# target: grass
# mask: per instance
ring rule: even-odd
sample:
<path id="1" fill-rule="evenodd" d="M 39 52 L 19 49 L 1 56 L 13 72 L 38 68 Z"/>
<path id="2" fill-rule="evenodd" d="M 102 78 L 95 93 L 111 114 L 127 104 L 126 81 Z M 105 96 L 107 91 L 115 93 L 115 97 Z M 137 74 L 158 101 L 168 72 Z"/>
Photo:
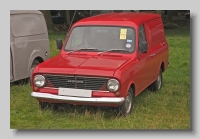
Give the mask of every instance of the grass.
<path id="1" fill-rule="evenodd" d="M 43 111 L 40 110 L 36 99 L 31 97 L 30 94 L 32 90 L 29 84 L 21 82 L 17 84 L 10 84 L 10 128 L 13 129 L 181 129 L 186 130 L 190 129 L 190 64 L 190 30 L 187 26 L 183 28 L 181 28 L 170 30 L 166 30 L 166 35 L 169 46 L 169 56 L 170 66 L 167 71 L 163 75 L 163 88 L 159 92 L 153 93 L 147 90 L 145 90 L 135 98 L 135 105 L 132 114 L 127 117 L 122 117 L 116 116 L 113 110 L 107 108 L 103 108 L 95 110 L 93 107 L 84 107 L 76 106 L 67 108 L 63 107 L 56 111 L 47 110 Z M 65 38 L 65 33 L 53 33 L 49 34 L 51 49 L 51 57 L 58 54 L 59 52 L 56 48 L 56 38 Z"/>

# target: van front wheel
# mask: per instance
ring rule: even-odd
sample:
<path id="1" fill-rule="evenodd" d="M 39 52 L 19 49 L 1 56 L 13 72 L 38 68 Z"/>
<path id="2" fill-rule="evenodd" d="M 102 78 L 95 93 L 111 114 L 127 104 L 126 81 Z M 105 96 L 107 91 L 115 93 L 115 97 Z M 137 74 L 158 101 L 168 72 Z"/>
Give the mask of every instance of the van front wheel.
<path id="1" fill-rule="evenodd" d="M 122 105 L 118 107 L 118 114 L 122 116 L 126 116 L 130 114 L 131 114 L 133 108 L 134 102 L 134 97 L 133 93 L 134 95 L 132 88 L 129 88 L 128 93 L 123 104 Z"/>
<path id="2" fill-rule="evenodd" d="M 43 102 L 39 102 L 39 105 L 41 110 L 50 109 L 55 111 L 59 109 L 59 104 L 53 103 Z"/>

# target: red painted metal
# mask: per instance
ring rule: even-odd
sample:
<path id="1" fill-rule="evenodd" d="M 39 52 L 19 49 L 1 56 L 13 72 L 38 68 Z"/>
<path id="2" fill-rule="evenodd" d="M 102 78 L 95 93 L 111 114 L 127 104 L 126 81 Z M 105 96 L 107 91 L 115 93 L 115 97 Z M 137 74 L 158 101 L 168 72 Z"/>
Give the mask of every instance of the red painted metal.
<path id="1" fill-rule="evenodd" d="M 134 52 L 129 54 L 121 53 L 105 53 L 100 55 L 96 54 L 99 52 L 89 52 L 83 51 L 73 52 L 73 54 L 68 54 L 63 48 L 59 55 L 54 57 L 49 60 L 42 63 L 37 66 L 34 71 L 33 76 L 37 74 L 50 74 L 75 75 L 101 77 L 114 78 L 119 80 L 121 87 L 119 91 L 120 95 L 116 96 L 114 92 L 93 92 L 92 97 L 126 97 L 129 88 L 132 84 L 134 87 L 135 97 L 140 93 L 153 82 L 155 81 L 158 75 L 160 68 L 163 62 L 164 67 L 163 72 L 167 69 L 168 65 L 168 44 L 165 38 L 164 30 L 162 21 L 160 15 L 156 14 L 148 13 L 128 13 L 125 12 L 121 13 L 114 13 L 104 14 L 96 16 L 83 19 L 79 21 L 73 25 L 70 31 L 77 26 L 93 25 L 116 26 L 122 26 L 131 27 L 135 29 L 136 33 L 136 48 Z M 148 44 L 148 52 L 143 54 L 138 52 L 138 29 L 140 25 L 144 25 L 145 29 L 145 32 Z M 40 88 L 38 92 L 57 94 L 59 90 L 55 89 L 45 88 Z M 66 44 L 68 38 L 65 38 L 64 46 Z M 155 54 L 155 57 L 151 57 L 152 54 Z M 102 106 L 106 104 L 104 104 L 97 104 Z M 35 91 L 34 86 L 33 84 L 33 91 Z M 40 101 L 42 99 L 37 99 Z"/>

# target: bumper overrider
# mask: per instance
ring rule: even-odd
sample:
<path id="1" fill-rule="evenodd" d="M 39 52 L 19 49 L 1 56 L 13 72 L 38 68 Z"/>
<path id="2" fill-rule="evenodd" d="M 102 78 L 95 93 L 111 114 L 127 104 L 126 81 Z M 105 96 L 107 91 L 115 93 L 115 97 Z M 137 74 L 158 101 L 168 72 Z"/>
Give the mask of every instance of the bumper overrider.
<path id="1" fill-rule="evenodd" d="M 107 104 L 117 104 L 119 105 L 123 103 L 124 102 L 124 98 L 122 97 L 80 97 L 66 96 L 50 94 L 46 93 L 38 92 L 32 92 L 31 95 L 33 97 L 41 99 L 53 100 L 65 102 L 67 103 L 68 102 L 74 102 L 89 103 L 100 104 L 98 103 Z"/>

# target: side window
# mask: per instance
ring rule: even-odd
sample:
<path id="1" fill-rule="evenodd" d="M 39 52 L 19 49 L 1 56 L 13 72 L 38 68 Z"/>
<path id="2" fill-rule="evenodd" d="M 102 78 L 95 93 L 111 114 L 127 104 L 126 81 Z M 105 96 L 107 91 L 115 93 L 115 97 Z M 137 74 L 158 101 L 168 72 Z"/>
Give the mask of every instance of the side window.
<path id="1" fill-rule="evenodd" d="M 145 32 L 144 25 L 141 25 L 139 28 L 139 43 L 147 41 L 146 40 Z"/>
<path id="2" fill-rule="evenodd" d="M 145 32 L 144 25 L 142 25 L 139 27 L 139 31 L 138 38 L 139 40 L 138 41 L 139 51 L 142 51 L 140 50 L 141 46 L 140 48 L 142 42 L 146 42 L 146 37 Z"/>

